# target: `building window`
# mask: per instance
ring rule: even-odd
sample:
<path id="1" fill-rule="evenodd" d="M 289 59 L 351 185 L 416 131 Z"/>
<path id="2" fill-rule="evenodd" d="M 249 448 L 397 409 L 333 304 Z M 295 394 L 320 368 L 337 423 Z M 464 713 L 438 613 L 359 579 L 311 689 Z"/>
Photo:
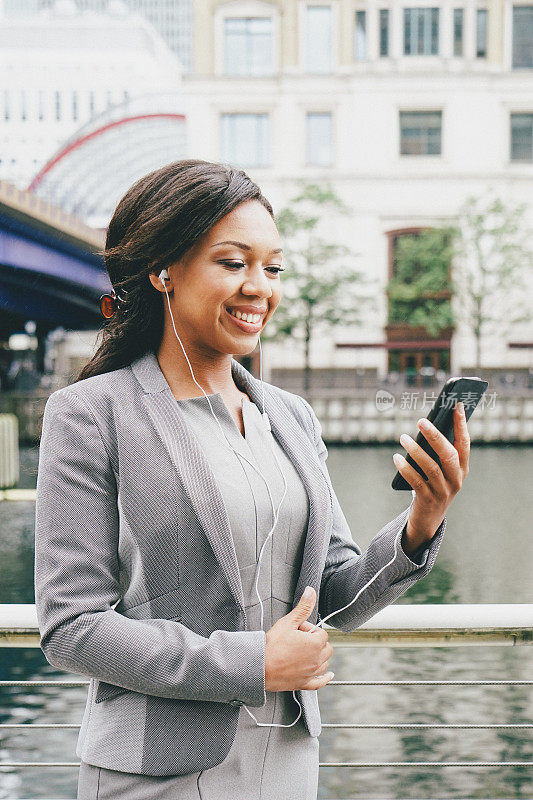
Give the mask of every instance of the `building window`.
<path id="1" fill-rule="evenodd" d="M 111 108 L 113 104 L 112 93 L 113 95 L 112 90 L 107 90 L 106 93 L 106 101 L 107 109 Z"/>
<path id="2" fill-rule="evenodd" d="M 442 111 L 406 111 L 400 113 L 400 155 L 441 155 L 441 149 Z"/>
<path id="3" fill-rule="evenodd" d="M 39 89 L 38 94 L 38 117 L 39 121 L 43 121 L 45 116 L 44 111 L 44 91 Z"/>
<path id="4" fill-rule="evenodd" d="M 268 114 L 260 113 L 223 113 L 221 117 L 221 157 L 224 162 L 252 167 L 259 167 L 268 166 L 270 161 L 269 144 L 269 119 Z"/>
<path id="5" fill-rule="evenodd" d="M 59 121 L 61 118 L 61 99 L 60 92 L 56 90 L 55 93 L 55 111 L 56 121 Z"/>
<path id="6" fill-rule="evenodd" d="M 9 92 L 9 90 L 5 89 L 4 89 L 3 95 L 4 97 L 4 120 L 9 120 L 10 116 Z"/>
<path id="7" fill-rule="evenodd" d="M 380 9 L 379 16 L 379 52 L 381 57 L 388 56 L 389 54 L 389 9 Z"/>
<path id="8" fill-rule="evenodd" d="M 366 11 L 356 11 L 355 29 L 354 52 L 355 60 L 360 61 L 366 60 Z"/>
<path id="9" fill-rule="evenodd" d="M 511 161 L 533 161 L 533 113 L 517 113 L 511 115 Z"/>
<path id="10" fill-rule="evenodd" d="M 72 96 L 72 119 L 75 121 L 79 120 L 78 119 L 78 104 L 77 91 L 73 89 Z"/>
<path id="11" fill-rule="evenodd" d="M 306 7 L 306 71 L 312 73 L 330 73 L 332 69 L 332 10 L 330 5 L 312 5 Z"/>
<path id="12" fill-rule="evenodd" d="M 439 8 L 404 8 L 404 55 L 438 55 L 439 25 Z"/>
<path id="13" fill-rule="evenodd" d="M 89 111 L 91 119 L 94 116 L 95 112 L 95 95 L 94 90 L 90 90 L 89 93 Z"/>
<path id="14" fill-rule="evenodd" d="M 533 69 L 533 5 L 527 6 L 513 6 L 513 68 L 522 69 Z"/>
<path id="15" fill-rule="evenodd" d="M 264 75 L 271 74 L 273 70 L 272 35 L 272 20 L 268 18 L 229 18 L 224 21 L 224 73 L 231 75 Z"/>
<path id="16" fill-rule="evenodd" d="M 26 95 L 26 94 L 25 90 L 21 90 L 21 95 L 20 93 L 21 101 L 21 121 L 27 121 Z"/>
<path id="17" fill-rule="evenodd" d="M 476 57 L 481 58 L 487 58 L 487 18 L 488 14 L 487 9 L 477 9 L 476 18 Z"/>
<path id="18" fill-rule="evenodd" d="M 332 115 L 328 112 L 311 112 L 307 114 L 307 164 L 317 166 L 331 166 L 332 162 Z"/>
<path id="19" fill-rule="evenodd" d="M 464 19 L 464 10 L 461 8 L 455 8 L 453 11 L 453 55 L 457 57 L 463 56 L 463 41 Z"/>

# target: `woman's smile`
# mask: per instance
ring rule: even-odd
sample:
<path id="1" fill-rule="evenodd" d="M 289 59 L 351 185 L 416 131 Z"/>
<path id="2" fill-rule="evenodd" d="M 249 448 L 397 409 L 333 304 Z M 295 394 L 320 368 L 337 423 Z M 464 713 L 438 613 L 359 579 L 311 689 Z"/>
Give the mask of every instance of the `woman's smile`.
<path id="1" fill-rule="evenodd" d="M 264 314 L 261 314 L 261 317 L 257 323 L 249 322 L 242 319 L 239 319 L 230 312 L 226 306 L 225 311 L 226 314 L 237 327 L 246 332 L 251 333 L 259 332 L 263 325 Z"/>

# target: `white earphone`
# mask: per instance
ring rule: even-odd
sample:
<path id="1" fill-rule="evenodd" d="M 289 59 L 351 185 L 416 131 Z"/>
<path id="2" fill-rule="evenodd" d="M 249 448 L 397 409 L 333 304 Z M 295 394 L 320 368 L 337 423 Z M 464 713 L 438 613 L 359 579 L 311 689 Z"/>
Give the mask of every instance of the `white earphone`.
<path id="1" fill-rule="evenodd" d="M 201 389 L 209 404 L 210 409 L 228 445 L 235 454 L 252 466 L 264 481 L 268 492 L 274 518 L 274 524 L 269 532 L 261 549 L 255 574 L 255 588 L 261 608 L 261 630 L 263 630 L 263 606 L 258 589 L 258 583 L 260 566 L 263 550 L 277 523 L 279 511 L 283 502 L 287 489 L 287 482 L 279 461 L 274 447 L 272 447 L 273 454 L 283 479 L 285 488 L 277 512 L 274 511 L 274 505 L 268 482 L 258 468 L 243 455 L 233 448 L 212 408 L 210 400 L 203 388 L 199 385 L 194 376 L 193 370 L 175 326 L 165 281 L 169 279 L 168 271 L 164 269 L 159 272 L 159 278 L 164 288 L 174 331 L 189 365 L 192 377 L 196 385 Z M 397 543 L 395 539 L 394 546 L 394 557 L 388 562 L 361 588 L 353 599 L 345 606 L 333 612 L 319 622 L 309 633 L 321 626 L 332 616 L 344 610 L 354 603 L 365 589 L 379 576 L 384 569 L 393 563 L 397 555 Z M 247 712 L 255 721 L 258 726 L 273 727 L 292 727 L 298 720 L 302 713 L 302 708 L 295 694 L 296 690 L 293 690 L 293 697 L 300 707 L 300 711 L 294 722 L 287 725 L 279 723 L 266 723 L 258 722 L 256 718 L 246 705 L 243 705 Z M 271 426 L 265 410 L 265 398 L 262 374 L 262 355 L 261 342 L 259 336 L 260 360 L 260 379 L 262 387 L 263 405 L 262 417 L 267 430 L 271 433 Z M 413 500 L 416 493 L 412 490 Z"/>

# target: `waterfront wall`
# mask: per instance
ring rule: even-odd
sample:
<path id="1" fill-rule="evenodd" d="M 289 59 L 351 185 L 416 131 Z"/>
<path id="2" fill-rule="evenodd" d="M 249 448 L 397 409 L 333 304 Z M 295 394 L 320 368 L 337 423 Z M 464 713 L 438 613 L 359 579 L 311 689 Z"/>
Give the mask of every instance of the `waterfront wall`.
<path id="1" fill-rule="evenodd" d="M 401 433 L 406 432 L 415 438 L 418 432 L 417 420 L 428 415 L 436 396 L 428 392 L 424 403 L 424 392 L 407 392 L 397 397 L 385 390 L 378 390 L 364 397 L 308 398 L 322 426 L 322 437 L 327 444 L 380 443 L 397 443 Z M 533 394 L 513 396 L 501 396 L 485 395 L 467 423 L 472 442 L 511 443 L 533 443 Z"/>
<path id="2" fill-rule="evenodd" d="M 310 395 L 308 399 L 321 423 L 323 438 L 326 444 L 397 443 L 401 432 L 408 432 L 415 437 L 418 431 L 416 423 L 419 418 L 427 415 L 438 393 L 431 389 L 417 389 L 394 394 L 384 388 L 330 397 Z M 472 442 L 509 443 L 533 443 L 533 392 L 526 392 L 514 395 L 486 392 L 468 423 L 469 430 Z M 13 413 L 18 418 L 19 442 L 25 445 L 39 444 L 44 406 L 48 395 L 7 392 L 0 394 L 0 413 Z"/>

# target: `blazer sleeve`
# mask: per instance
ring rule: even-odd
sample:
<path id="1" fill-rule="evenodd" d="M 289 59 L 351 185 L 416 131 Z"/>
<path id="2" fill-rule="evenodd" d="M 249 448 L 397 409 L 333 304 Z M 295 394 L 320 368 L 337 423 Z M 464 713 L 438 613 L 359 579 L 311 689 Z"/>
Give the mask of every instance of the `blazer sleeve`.
<path id="1" fill-rule="evenodd" d="M 365 553 L 354 541 L 348 524 L 335 493 L 326 464 L 328 452 L 321 435 L 321 425 L 309 403 L 301 397 L 310 418 L 311 431 L 323 471 L 329 486 L 333 508 L 332 531 L 321 581 L 319 600 L 319 615 L 322 620 L 332 613 L 331 620 L 325 620 L 330 625 L 345 632 L 351 632 L 398 598 L 413 584 L 429 573 L 435 561 L 445 530 L 447 521 L 446 516 L 428 544 L 419 548 L 409 557 L 401 547 L 401 536 L 407 521 L 412 503 L 397 516 L 380 529 L 371 541 Z M 350 607 L 337 614 L 333 612 L 348 605 L 364 585 L 378 572 L 381 572 Z M 395 543 L 397 553 L 393 561 Z"/>
<path id="2" fill-rule="evenodd" d="M 266 702 L 265 681 L 266 632 L 216 630 L 207 638 L 193 632 L 179 622 L 165 619 L 133 620 L 115 611 L 113 607 L 122 598 L 118 577 L 118 530 L 117 483 L 99 428 L 88 406 L 69 386 L 52 393 L 46 402 L 40 443 L 35 516 L 35 601 L 43 653 L 52 666 L 95 678 L 138 692 L 169 698 L 235 703 L 238 699 L 250 706 L 261 706 Z"/>

